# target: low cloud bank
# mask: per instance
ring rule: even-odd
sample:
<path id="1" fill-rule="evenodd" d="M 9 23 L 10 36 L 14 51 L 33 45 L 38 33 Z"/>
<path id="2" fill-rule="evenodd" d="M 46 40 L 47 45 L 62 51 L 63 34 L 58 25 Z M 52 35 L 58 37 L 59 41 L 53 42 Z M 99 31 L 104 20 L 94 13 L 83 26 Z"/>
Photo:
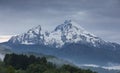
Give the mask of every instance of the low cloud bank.
<path id="1" fill-rule="evenodd" d="M 106 66 L 102 66 L 93 64 L 83 64 L 79 65 L 80 67 L 83 66 L 90 67 L 101 68 L 109 70 L 120 70 L 120 64 L 114 64 L 114 63 L 110 66 L 111 65 Z"/>

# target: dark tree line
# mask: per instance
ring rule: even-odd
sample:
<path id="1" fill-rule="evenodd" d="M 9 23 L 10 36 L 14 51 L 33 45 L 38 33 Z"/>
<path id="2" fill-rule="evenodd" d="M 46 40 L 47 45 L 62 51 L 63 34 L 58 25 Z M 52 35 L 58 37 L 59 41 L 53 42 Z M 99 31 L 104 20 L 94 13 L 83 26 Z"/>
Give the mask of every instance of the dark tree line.
<path id="1" fill-rule="evenodd" d="M 16 69 L 26 69 L 29 65 L 33 63 L 46 64 L 47 62 L 46 58 L 45 57 L 39 58 L 41 57 L 36 57 L 32 55 L 29 56 L 29 57 L 25 55 L 19 55 L 12 53 L 14 54 L 6 54 L 5 59 L 4 57 L 4 61 L 5 65 L 9 66 L 10 65 L 14 67 Z"/>
<path id="2" fill-rule="evenodd" d="M 97 73 L 95 72 L 94 72 L 88 69 L 89 70 L 80 69 L 80 68 L 68 65 L 64 65 L 60 67 L 58 67 L 52 63 L 48 62 L 47 61 L 45 57 L 36 57 L 32 55 L 30 56 L 23 55 L 13 54 L 6 54 L 6 55 L 3 62 L 0 62 L 0 73 Z"/>

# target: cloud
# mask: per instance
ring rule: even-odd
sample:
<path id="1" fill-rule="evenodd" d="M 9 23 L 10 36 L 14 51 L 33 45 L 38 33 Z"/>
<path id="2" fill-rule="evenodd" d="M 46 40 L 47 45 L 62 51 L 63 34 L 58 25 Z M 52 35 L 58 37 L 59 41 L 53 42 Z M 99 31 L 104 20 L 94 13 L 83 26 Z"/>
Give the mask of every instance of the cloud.
<path id="1" fill-rule="evenodd" d="M 115 64 L 111 63 L 113 64 L 109 66 L 102 66 L 94 64 L 84 64 L 78 66 L 80 67 L 82 66 L 89 67 L 101 68 L 109 70 L 120 70 L 120 65 L 119 64 Z"/>
<path id="2" fill-rule="evenodd" d="M 80 66 L 82 66 L 93 67 L 101 67 L 99 65 L 91 64 L 84 64 Z"/>
<path id="3" fill-rule="evenodd" d="M 9 40 L 13 35 L 0 35 L 0 43 L 3 42 L 5 42 Z"/>
<path id="4" fill-rule="evenodd" d="M 113 66 L 107 67 L 106 66 L 102 67 L 102 68 L 110 70 L 120 70 L 120 66 Z"/>
<path id="5" fill-rule="evenodd" d="M 2 60 L 3 62 L 5 55 L 0 53 L 0 62 Z"/>

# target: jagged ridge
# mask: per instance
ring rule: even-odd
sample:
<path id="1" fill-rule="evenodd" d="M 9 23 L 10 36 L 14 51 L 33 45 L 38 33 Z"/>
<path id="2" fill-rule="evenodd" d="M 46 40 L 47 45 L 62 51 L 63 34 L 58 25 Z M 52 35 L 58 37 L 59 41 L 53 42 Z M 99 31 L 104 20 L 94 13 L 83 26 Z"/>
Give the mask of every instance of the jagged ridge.
<path id="1" fill-rule="evenodd" d="M 57 26 L 52 32 L 42 33 L 41 27 L 40 25 L 36 27 L 29 30 L 27 30 L 29 31 L 25 33 L 20 35 L 14 36 L 9 40 L 10 43 L 17 44 L 28 44 L 26 45 L 30 44 L 28 45 L 33 44 L 40 44 L 52 46 L 59 48 L 63 46 L 65 45 L 63 44 L 72 43 L 76 43 L 89 44 L 95 47 L 101 45 L 101 44 L 105 44 L 106 42 L 98 37 L 97 37 L 94 35 L 90 33 L 85 30 L 78 24 L 70 20 L 66 20 L 63 24 Z"/>

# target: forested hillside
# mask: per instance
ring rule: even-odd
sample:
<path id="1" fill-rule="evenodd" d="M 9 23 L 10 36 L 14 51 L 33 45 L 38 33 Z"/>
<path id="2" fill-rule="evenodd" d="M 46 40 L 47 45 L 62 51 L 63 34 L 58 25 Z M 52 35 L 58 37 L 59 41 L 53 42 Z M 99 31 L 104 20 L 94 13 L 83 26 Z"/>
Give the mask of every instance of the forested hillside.
<path id="1" fill-rule="evenodd" d="M 64 65 L 60 67 L 59 67 L 56 65 L 52 63 L 48 62 L 47 61 L 45 57 L 36 57 L 32 55 L 28 56 L 24 55 L 10 54 L 6 54 L 3 62 L 0 62 L 0 73 L 97 73 L 90 70 L 80 69 L 80 68 L 68 65 Z"/>

